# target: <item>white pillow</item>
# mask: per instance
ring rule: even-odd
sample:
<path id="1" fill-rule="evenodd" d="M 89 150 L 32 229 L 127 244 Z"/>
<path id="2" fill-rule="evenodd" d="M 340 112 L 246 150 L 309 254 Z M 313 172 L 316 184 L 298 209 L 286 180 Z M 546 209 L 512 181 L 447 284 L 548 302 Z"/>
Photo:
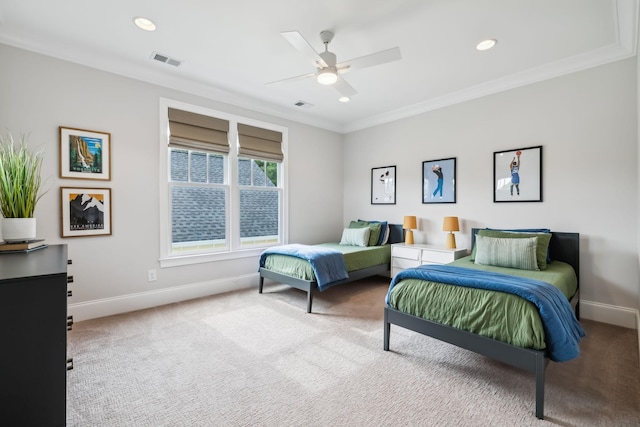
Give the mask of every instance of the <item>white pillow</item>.
<path id="1" fill-rule="evenodd" d="M 365 227 L 361 228 L 344 228 L 340 244 L 343 245 L 364 246 L 364 247 L 368 246 L 370 231 L 370 227 Z"/>
<path id="2" fill-rule="evenodd" d="M 515 268 L 525 270 L 540 270 L 537 263 L 536 251 L 538 237 L 524 238 L 519 239 L 486 237 L 480 235 L 476 235 L 476 241 L 477 249 L 475 259 L 476 264 Z"/>

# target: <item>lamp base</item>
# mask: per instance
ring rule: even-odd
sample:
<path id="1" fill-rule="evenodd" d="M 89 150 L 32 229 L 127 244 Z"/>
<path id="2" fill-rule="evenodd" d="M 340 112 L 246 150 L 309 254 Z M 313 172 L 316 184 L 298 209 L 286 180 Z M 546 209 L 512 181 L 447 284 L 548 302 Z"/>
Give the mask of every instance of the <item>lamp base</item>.
<path id="1" fill-rule="evenodd" d="M 405 232 L 405 244 L 412 245 L 414 244 L 414 240 L 413 231 L 409 229 L 408 228 Z"/>
<path id="2" fill-rule="evenodd" d="M 455 235 L 451 232 L 447 235 L 446 246 L 449 249 L 454 249 L 456 248 Z"/>

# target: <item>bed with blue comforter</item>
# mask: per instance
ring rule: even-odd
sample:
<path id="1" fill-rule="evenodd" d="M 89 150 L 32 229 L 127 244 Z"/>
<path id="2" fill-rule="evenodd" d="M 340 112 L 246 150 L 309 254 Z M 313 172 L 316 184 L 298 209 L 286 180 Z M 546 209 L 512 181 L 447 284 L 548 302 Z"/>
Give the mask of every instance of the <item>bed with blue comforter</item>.
<path id="1" fill-rule="evenodd" d="M 525 233 L 492 231 L 472 229 L 473 254 L 446 265 L 427 265 L 401 271 L 392 279 L 386 298 L 384 329 L 384 349 L 389 351 L 391 324 L 397 325 L 485 355 L 534 373 L 536 378 L 536 417 L 544 418 L 544 371 L 548 361 L 565 362 L 578 356 L 580 339 L 585 335 L 579 320 L 579 234 L 573 233 L 529 232 Z"/>

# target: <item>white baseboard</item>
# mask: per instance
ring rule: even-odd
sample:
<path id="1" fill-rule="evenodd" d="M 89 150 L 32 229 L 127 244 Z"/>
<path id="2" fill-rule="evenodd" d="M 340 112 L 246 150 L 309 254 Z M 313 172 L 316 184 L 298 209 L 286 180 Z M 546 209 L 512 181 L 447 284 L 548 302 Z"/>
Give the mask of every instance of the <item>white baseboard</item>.
<path id="1" fill-rule="evenodd" d="M 580 317 L 587 319 L 632 329 L 638 329 L 640 333 L 640 330 L 639 310 L 605 304 L 582 300 L 580 300 Z"/>
<path id="2" fill-rule="evenodd" d="M 226 292 L 245 288 L 256 287 L 256 293 L 259 275 L 256 273 L 248 275 L 209 281 L 139 293 L 72 304 L 68 304 L 68 314 L 73 316 L 74 321 L 79 321 L 102 317 L 149 308 Z"/>

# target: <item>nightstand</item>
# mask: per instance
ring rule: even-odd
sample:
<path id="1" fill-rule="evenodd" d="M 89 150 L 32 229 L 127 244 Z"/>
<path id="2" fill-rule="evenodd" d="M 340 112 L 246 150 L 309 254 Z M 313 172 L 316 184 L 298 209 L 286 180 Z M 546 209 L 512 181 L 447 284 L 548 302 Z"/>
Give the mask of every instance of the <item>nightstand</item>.
<path id="1" fill-rule="evenodd" d="M 450 249 L 433 245 L 419 244 L 408 245 L 403 243 L 392 244 L 391 253 L 391 273 L 392 277 L 399 272 L 405 269 L 415 267 L 426 264 L 444 264 L 449 263 L 457 259 L 468 255 L 467 249 L 462 248 Z"/>

